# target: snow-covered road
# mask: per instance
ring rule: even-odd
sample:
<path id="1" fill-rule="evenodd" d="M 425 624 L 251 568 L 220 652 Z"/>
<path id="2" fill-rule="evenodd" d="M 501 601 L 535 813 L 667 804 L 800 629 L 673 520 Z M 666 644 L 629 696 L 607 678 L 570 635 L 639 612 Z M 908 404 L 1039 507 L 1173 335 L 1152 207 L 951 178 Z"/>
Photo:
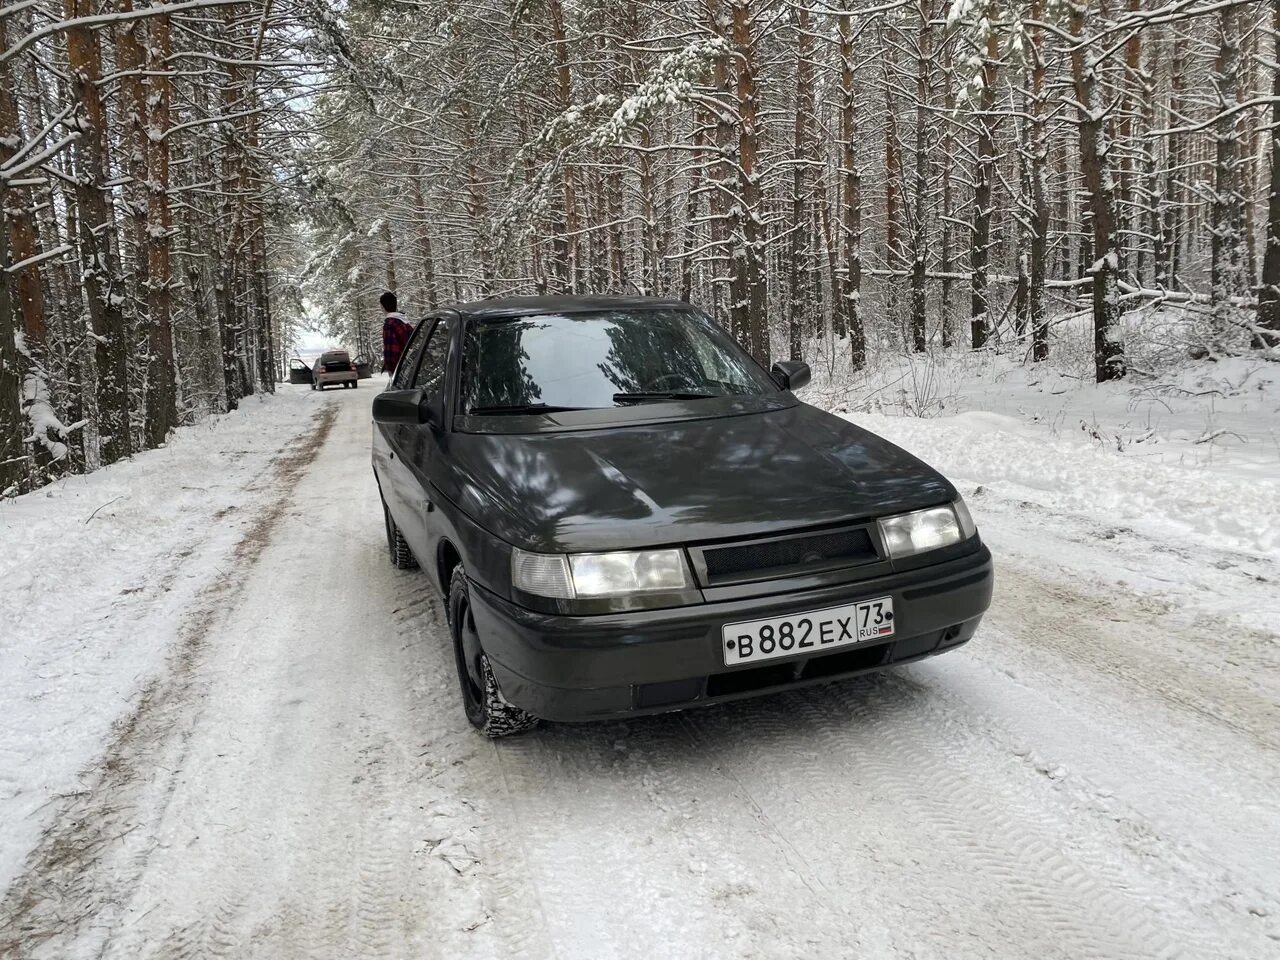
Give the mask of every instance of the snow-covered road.
<path id="1" fill-rule="evenodd" d="M 589 726 L 556 725 L 497 744 L 473 734 L 462 715 L 441 609 L 422 575 L 389 567 L 368 455 L 370 389 L 303 398 L 324 409 L 276 461 L 266 495 L 245 498 L 238 546 L 190 596 L 161 673 L 134 700 L 76 791 L 50 799 L 39 844 L 18 856 L 0 911 L 0 957 L 669 958 L 700 957 L 1031 958 L 1263 958 L 1280 956 L 1280 719 L 1274 563 L 1262 556 L 1198 551 L 986 492 L 971 501 L 999 563 L 996 604 L 973 644 L 944 657 L 860 680 L 683 714 Z"/>

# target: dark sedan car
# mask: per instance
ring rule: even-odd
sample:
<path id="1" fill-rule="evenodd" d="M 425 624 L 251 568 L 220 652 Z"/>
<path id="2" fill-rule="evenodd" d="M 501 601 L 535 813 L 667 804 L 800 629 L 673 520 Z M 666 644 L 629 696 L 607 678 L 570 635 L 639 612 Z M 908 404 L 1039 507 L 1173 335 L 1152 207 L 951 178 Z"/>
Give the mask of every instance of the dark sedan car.
<path id="1" fill-rule="evenodd" d="M 791 393 L 809 380 L 808 366 L 788 360 L 766 371 L 704 314 L 685 303 L 641 298 L 538 298 L 481 301 L 441 310 L 419 324 L 388 389 L 374 400 L 373 463 L 382 498 L 391 559 L 399 567 L 422 565 L 445 597 L 464 703 L 470 722 L 492 737 L 527 729 L 539 719 L 586 720 L 678 709 L 839 678 L 940 653 L 969 641 L 990 602 L 993 580 L 991 557 L 955 487 L 926 464 L 874 434 L 801 402 Z"/>

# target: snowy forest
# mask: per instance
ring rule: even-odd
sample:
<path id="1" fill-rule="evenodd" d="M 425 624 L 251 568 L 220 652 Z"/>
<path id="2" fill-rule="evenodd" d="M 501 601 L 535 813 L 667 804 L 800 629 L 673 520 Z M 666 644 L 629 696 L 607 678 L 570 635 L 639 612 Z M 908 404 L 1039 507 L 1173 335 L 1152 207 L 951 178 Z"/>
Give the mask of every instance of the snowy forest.
<path id="1" fill-rule="evenodd" d="M 314 0 L 17 0 L 0 9 L 0 493 L 12 494 L 164 444 L 171 430 L 275 387 L 301 328 L 321 329 L 370 357 L 378 354 L 378 293 L 394 289 L 411 317 L 445 303 L 505 293 L 624 292 L 688 299 L 716 315 L 759 360 L 838 353 L 854 373 L 882 351 L 997 350 L 1038 363 L 1069 347 L 1058 334 L 1074 324 L 1088 330 L 1087 359 L 1098 382 L 1142 371 L 1139 312 L 1176 311 L 1169 348 L 1194 358 L 1246 353 L 1275 358 L 1280 332 L 1280 2 L 913 0 L 844 4 L 794 0 L 382 0 L 331 5 Z"/>

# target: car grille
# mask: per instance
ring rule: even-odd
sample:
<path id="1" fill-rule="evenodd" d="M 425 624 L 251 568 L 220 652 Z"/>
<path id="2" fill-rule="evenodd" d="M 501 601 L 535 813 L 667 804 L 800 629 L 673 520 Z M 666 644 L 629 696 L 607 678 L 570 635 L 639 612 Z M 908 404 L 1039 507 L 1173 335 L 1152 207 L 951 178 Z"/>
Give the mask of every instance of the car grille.
<path id="1" fill-rule="evenodd" d="M 700 554 L 706 585 L 711 586 L 797 575 L 804 573 L 876 562 L 879 558 L 873 541 L 866 527 L 853 527 L 822 533 L 797 535 L 732 544 L 702 547 L 695 552 Z"/>

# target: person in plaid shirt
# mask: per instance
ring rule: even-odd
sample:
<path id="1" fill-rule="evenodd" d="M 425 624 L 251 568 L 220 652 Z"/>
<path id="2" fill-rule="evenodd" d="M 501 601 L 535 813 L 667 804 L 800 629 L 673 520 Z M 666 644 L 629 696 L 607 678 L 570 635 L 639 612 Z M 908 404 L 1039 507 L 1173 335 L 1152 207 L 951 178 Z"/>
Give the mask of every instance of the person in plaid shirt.
<path id="1" fill-rule="evenodd" d="M 384 350 L 382 371 L 389 375 L 393 375 L 405 346 L 414 329 L 398 311 L 398 304 L 396 294 L 388 291 L 383 293 L 380 298 L 380 304 L 386 314 L 383 331 Z"/>

